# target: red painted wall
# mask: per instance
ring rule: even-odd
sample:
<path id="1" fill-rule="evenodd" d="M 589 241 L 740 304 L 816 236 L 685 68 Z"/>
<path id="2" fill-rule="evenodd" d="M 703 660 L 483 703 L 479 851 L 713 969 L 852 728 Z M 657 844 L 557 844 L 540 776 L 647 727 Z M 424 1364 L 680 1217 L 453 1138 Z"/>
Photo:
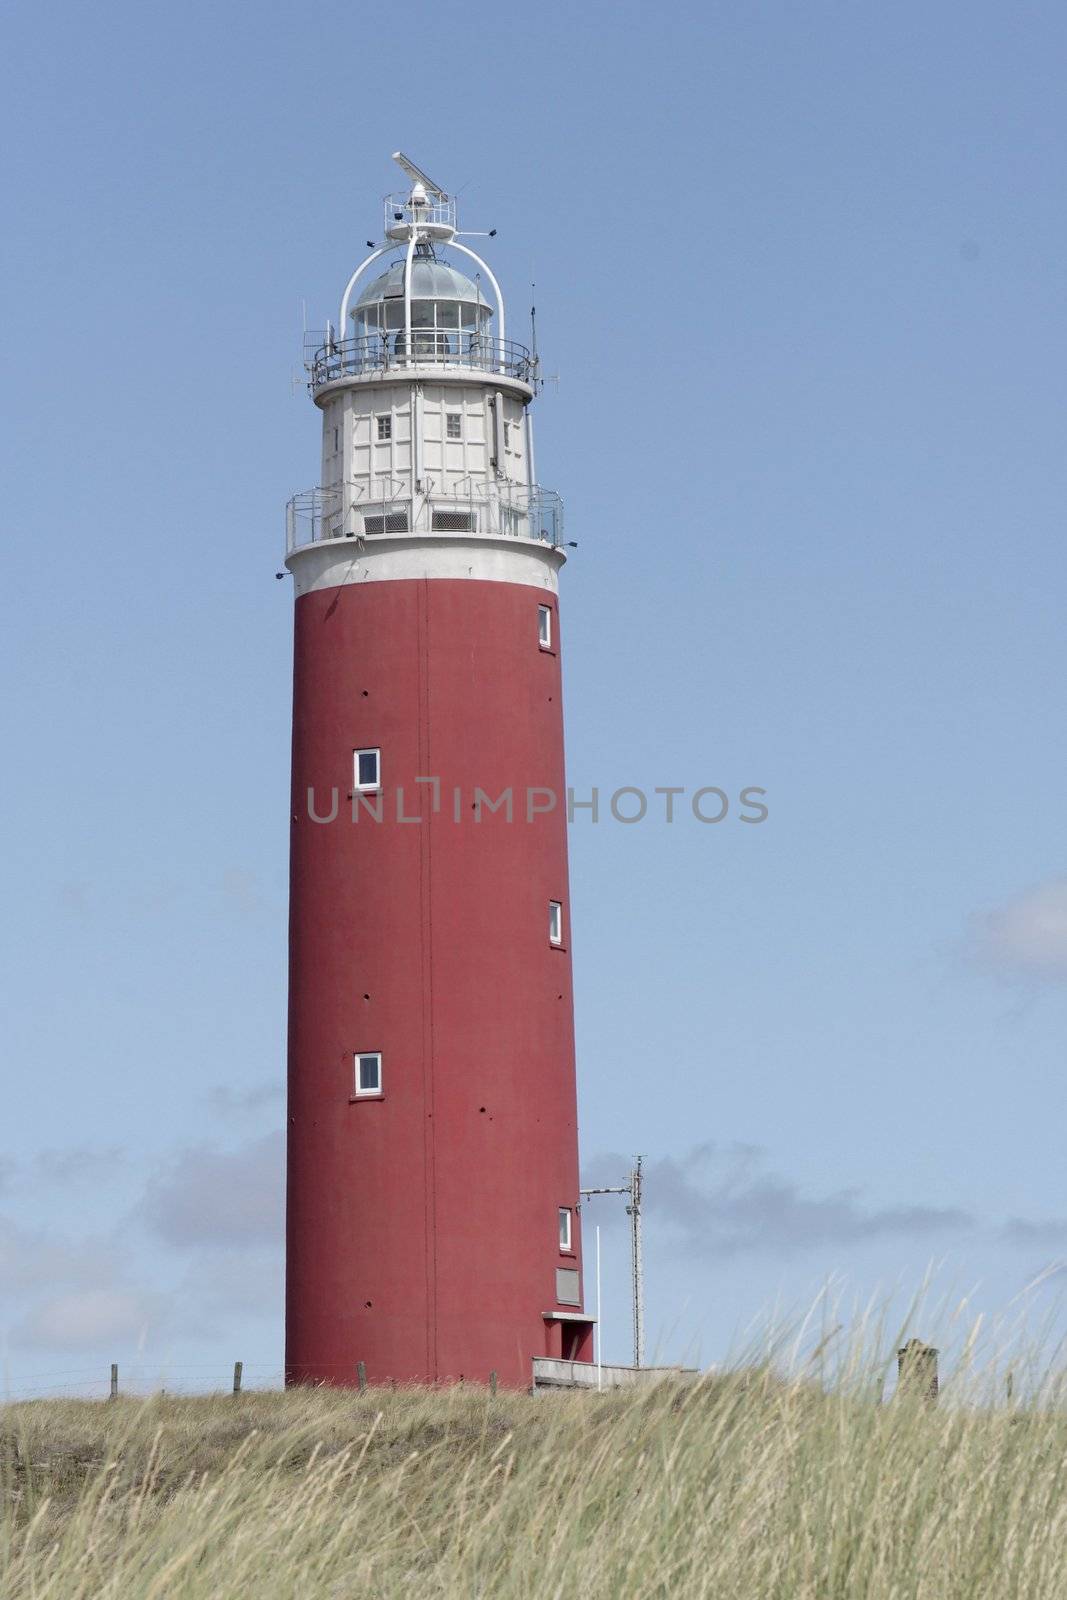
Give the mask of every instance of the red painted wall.
<path id="1" fill-rule="evenodd" d="M 578 1205 L 578 1170 L 559 634 L 555 597 L 533 587 L 493 582 L 433 579 L 362 583 L 305 595 L 296 604 L 291 868 L 286 1361 L 289 1382 L 353 1383 L 361 1360 L 371 1382 L 485 1381 L 495 1368 L 503 1385 L 528 1386 L 533 1354 L 562 1354 L 570 1332 L 541 1315 L 557 1308 L 555 1269 L 580 1266 L 579 1217 L 574 1211 L 574 1257 L 559 1253 L 557 1207 Z M 383 821 L 352 815 L 352 751 L 382 748 Z M 352 1101 L 354 1051 L 383 1052 L 383 1098 Z M 526 787 L 550 787 L 559 798 L 555 811 L 526 821 Z M 494 799 L 511 786 L 514 817 L 472 810 L 477 786 Z M 548 901 L 564 903 L 564 949 L 548 942 Z M 538 648 L 538 605 L 553 605 L 553 653 Z M 328 824 L 310 820 L 308 788 L 322 817 L 338 791 L 338 815 Z M 441 809 L 434 814 L 432 789 L 416 776 L 441 778 Z M 584 1329 L 575 1356 L 590 1358 Z M 453 789 L 463 794 L 457 823 Z"/>

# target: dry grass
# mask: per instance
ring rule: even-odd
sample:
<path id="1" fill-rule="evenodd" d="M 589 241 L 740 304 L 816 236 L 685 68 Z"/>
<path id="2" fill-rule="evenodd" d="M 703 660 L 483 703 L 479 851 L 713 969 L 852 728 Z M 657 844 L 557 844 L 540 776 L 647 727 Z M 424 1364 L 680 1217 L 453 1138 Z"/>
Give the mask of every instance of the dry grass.
<path id="1" fill-rule="evenodd" d="M 666 1385 L 632 1396 L 497 1396 L 474 1390 L 356 1394 L 316 1391 L 105 1403 L 37 1402 L 0 1410 L 0 1455 L 4 1508 L 0 1549 L 2 1600 L 248 1600 L 454 1597 L 715 1600 L 1015 1600 L 1067 1596 L 1067 1420 L 1056 1406 L 996 1409 L 972 1404 L 873 1404 L 861 1385 L 843 1383 L 835 1392 L 750 1369 L 683 1389 Z"/>

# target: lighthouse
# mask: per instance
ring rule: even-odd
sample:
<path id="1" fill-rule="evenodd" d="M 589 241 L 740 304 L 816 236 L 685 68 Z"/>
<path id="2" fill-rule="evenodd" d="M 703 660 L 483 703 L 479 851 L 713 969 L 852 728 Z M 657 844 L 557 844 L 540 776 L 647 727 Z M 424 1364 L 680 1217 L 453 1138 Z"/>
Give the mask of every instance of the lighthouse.
<path id="1" fill-rule="evenodd" d="M 560 498 L 536 482 L 531 407 L 539 387 L 536 351 L 513 340 L 504 296 L 491 267 L 458 233 L 454 199 L 399 153 L 407 184 L 386 202 L 382 237 L 346 282 L 337 319 L 308 358 L 309 392 L 322 417 L 321 481 L 288 505 L 286 562 L 295 588 L 287 1143 L 286 1379 L 291 1384 L 489 1382 L 528 1388 L 535 1357 L 590 1361 L 593 1325 L 583 1302 L 558 582 L 565 559 Z"/>

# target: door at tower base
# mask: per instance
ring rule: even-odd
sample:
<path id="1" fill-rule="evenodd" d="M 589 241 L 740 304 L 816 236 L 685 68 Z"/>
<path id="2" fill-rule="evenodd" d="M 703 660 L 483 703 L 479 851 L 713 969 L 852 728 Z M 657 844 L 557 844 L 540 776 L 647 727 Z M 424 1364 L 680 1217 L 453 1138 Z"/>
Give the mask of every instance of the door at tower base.
<path id="1" fill-rule="evenodd" d="M 400 540 L 371 545 L 334 582 L 329 550 L 292 558 L 297 580 L 291 830 L 286 1381 L 353 1385 L 362 1367 L 371 1384 L 469 1381 L 529 1389 L 534 1358 L 589 1362 L 592 1324 L 583 1314 L 566 816 L 555 549 L 514 548 L 506 553 L 518 582 L 497 577 L 507 564 L 479 570 L 470 541 L 435 544 L 436 577 L 407 575 Z"/>

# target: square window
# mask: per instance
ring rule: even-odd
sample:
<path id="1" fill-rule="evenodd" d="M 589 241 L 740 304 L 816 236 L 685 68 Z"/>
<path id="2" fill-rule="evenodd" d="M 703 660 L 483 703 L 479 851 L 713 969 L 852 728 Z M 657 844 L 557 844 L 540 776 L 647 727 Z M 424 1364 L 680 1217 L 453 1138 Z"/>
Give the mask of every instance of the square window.
<path id="1" fill-rule="evenodd" d="M 551 649 L 552 639 L 552 612 L 550 606 L 540 605 L 538 609 L 538 639 L 540 647 L 544 649 Z"/>
<path id="2" fill-rule="evenodd" d="M 450 412 L 446 414 L 446 434 L 448 439 L 460 439 L 462 436 L 462 418 L 460 413 Z"/>
<path id="3" fill-rule="evenodd" d="M 377 437 L 379 441 L 383 441 L 390 440 L 392 436 L 392 420 L 391 415 L 380 415 L 376 417 L 377 429 Z"/>
<path id="4" fill-rule="evenodd" d="M 572 1247 L 572 1212 L 570 1208 L 560 1207 L 558 1211 L 559 1233 L 559 1247 L 561 1251 L 570 1251 Z"/>
<path id="5" fill-rule="evenodd" d="M 573 1269 L 556 1268 L 556 1296 L 559 1303 L 566 1305 L 581 1305 L 579 1273 Z"/>
<path id="6" fill-rule="evenodd" d="M 380 750 L 376 748 L 356 749 L 353 755 L 353 777 L 355 789 L 363 791 L 372 791 L 380 789 Z"/>
<path id="7" fill-rule="evenodd" d="M 551 944 L 562 945 L 562 906 L 560 902 L 549 901 L 549 937 Z"/>
<path id="8" fill-rule="evenodd" d="M 355 1092 L 356 1096 L 380 1095 L 382 1091 L 382 1077 L 381 1064 L 382 1060 L 380 1052 L 358 1053 L 354 1056 L 355 1077 Z"/>

